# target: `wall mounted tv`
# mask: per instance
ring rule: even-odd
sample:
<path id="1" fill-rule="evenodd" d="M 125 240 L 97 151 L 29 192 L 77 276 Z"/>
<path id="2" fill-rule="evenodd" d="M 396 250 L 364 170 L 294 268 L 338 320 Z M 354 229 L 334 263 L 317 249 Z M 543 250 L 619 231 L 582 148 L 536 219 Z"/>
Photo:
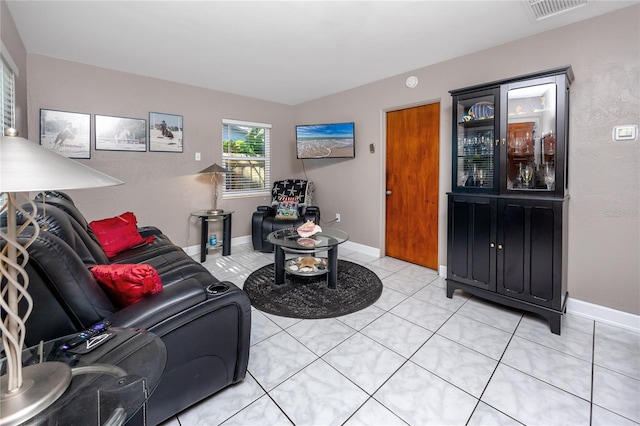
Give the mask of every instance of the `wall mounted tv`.
<path id="1" fill-rule="evenodd" d="M 355 158 L 355 150 L 354 122 L 346 123 L 319 124 L 311 125 L 300 125 L 296 126 L 296 143 L 297 159 L 304 159 L 343 158 Z"/>

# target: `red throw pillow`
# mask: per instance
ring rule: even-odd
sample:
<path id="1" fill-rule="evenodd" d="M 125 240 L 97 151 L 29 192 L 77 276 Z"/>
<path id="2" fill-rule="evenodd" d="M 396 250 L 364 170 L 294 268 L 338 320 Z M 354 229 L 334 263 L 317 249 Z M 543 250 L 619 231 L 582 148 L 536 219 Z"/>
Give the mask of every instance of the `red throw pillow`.
<path id="1" fill-rule="evenodd" d="M 156 270 L 151 266 L 147 264 L 113 264 L 111 265 L 98 265 L 91 268 L 91 271 L 96 279 L 102 286 L 105 291 L 114 304 L 121 308 L 138 302 L 145 296 L 157 293 L 162 291 L 162 282 Z"/>
<path id="2" fill-rule="evenodd" d="M 138 232 L 137 225 L 137 219 L 134 214 L 129 211 L 118 216 L 101 220 L 93 221 L 89 224 L 91 228 L 96 235 L 107 256 L 111 258 L 117 254 L 133 247 L 144 243 L 145 241 Z"/>

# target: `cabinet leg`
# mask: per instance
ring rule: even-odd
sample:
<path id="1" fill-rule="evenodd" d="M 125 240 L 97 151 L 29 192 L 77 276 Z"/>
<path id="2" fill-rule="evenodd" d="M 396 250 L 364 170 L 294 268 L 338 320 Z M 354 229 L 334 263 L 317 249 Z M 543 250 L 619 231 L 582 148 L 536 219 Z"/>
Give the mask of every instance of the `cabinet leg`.
<path id="1" fill-rule="evenodd" d="M 446 293 L 447 297 L 451 299 L 455 290 L 452 286 L 448 284 L 446 289 Z"/>
<path id="2" fill-rule="evenodd" d="M 559 314 L 549 318 L 549 322 L 552 334 L 560 335 L 561 333 L 561 323 L 562 315 Z"/>

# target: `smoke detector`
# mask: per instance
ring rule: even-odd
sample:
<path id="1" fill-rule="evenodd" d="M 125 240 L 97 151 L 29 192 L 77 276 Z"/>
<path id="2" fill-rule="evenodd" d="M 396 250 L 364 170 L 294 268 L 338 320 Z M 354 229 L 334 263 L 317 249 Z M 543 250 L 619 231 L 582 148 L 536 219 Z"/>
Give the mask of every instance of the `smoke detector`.
<path id="1" fill-rule="evenodd" d="M 529 11 L 536 20 L 540 20 L 566 12 L 585 5 L 590 1 L 588 0 L 528 0 L 527 2 Z"/>

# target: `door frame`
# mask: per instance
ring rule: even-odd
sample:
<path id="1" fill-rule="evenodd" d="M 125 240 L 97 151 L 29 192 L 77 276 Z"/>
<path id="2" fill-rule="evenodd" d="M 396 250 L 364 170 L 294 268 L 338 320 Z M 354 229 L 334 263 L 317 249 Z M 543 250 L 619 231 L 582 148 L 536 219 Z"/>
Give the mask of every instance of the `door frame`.
<path id="1" fill-rule="evenodd" d="M 433 98 L 433 99 L 380 109 L 380 131 L 381 139 L 380 144 L 381 148 L 380 153 L 381 157 L 380 168 L 381 175 L 380 184 L 380 190 L 381 198 L 379 214 L 380 214 L 382 226 L 380 226 L 380 240 L 381 244 L 380 251 L 380 257 L 386 256 L 386 180 L 387 131 L 387 113 L 400 110 L 428 105 L 436 103 L 440 104 L 439 134 L 440 138 L 439 145 L 439 175 L 442 173 L 442 149 L 443 122 L 442 118 L 443 112 L 443 107 L 442 98 Z M 442 180 L 439 176 L 438 181 L 438 219 L 437 223 L 438 229 L 438 270 L 441 266 L 440 246 L 442 239 L 440 230 L 442 202 L 440 200 L 442 194 Z"/>

